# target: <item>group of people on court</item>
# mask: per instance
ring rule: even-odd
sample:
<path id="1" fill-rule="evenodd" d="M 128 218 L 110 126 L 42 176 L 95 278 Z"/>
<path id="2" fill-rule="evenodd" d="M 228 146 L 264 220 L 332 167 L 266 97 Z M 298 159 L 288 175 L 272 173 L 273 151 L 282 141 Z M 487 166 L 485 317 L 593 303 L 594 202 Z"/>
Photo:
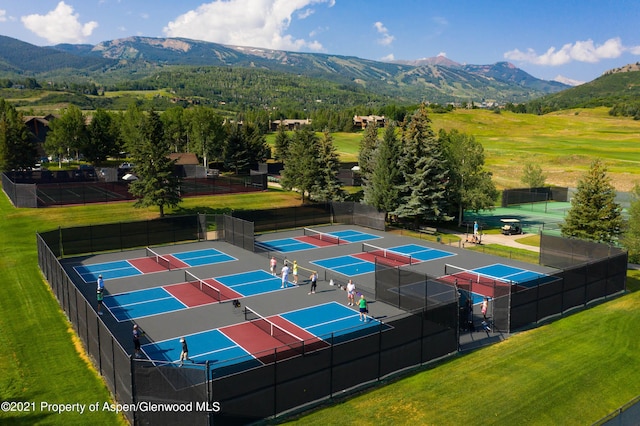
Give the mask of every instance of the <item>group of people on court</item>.
<path id="1" fill-rule="evenodd" d="M 293 277 L 292 282 L 294 285 L 298 285 L 299 268 L 298 264 L 296 260 L 294 260 L 290 268 L 289 264 L 289 260 L 285 259 L 282 268 L 280 272 L 282 283 L 280 288 L 284 288 L 288 287 L 289 281 L 289 273 L 291 272 Z M 311 285 L 310 290 L 308 294 L 315 294 L 317 286 L 318 275 L 316 271 L 312 271 L 309 280 Z M 277 260 L 275 257 L 271 257 L 269 264 L 269 269 L 273 276 L 277 276 Z"/>
<path id="2" fill-rule="evenodd" d="M 367 321 L 368 308 L 366 298 L 361 293 L 358 302 L 355 301 L 356 291 L 355 283 L 350 279 L 345 289 L 347 291 L 348 305 L 353 307 L 357 303 L 359 308 L 359 315 L 360 321 Z M 291 269 L 289 266 L 289 262 L 285 259 L 281 272 L 282 284 L 281 288 L 285 288 L 288 283 L 289 272 L 292 271 L 293 277 L 293 284 L 298 285 L 298 262 L 294 260 Z M 134 346 L 134 358 L 142 358 L 140 338 L 145 334 L 135 323 L 132 330 L 132 338 Z M 103 315 L 102 309 L 103 305 L 105 285 L 103 277 L 100 273 L 97 280 L 96 299 L 97 297 L 97 314 Z M 181 336 L 180 343 L 182 347 L 179 362 L 180 368 L 185 361 L 195 362 L 188 357 L 188 346 L 185 338 Z M 309 295 L 316 293 L 318 276 L 317 271 L 313 271 L 309 277 L 310 285 Z M 271 257 L 269 266 L 271 272 L 275 277 L 277 274 L 277 261 L 275 257 Z"/>

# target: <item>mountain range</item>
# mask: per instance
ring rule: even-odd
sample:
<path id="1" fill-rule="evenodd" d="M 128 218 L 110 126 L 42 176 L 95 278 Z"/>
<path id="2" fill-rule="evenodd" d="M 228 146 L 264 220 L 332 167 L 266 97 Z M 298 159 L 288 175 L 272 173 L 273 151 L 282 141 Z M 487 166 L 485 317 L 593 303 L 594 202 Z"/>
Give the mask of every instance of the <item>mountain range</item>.
<path id="1" fill-rule="evenodd" d="M 314 53 L 291 52 L 242 46 L 232 46 L 180 38 L 131 37 L 101 42 L 97 45 L 75 44 L 61 44 L 50 47 L 40 47 L 5 36 L 0 36 L 0 77 L 9 79 L 29 77 L 51 81 L 109 83 L 125 78 L 130 80 L 143 79 L 161 70 L 166 71 L 175 66 L 248 68 L 265 70 L 327 80 L 335 83 L 355 85 L 377 95 L 394 98 L 401 102 L 480 102 L 485 100 L 501 103 L 510 102 L 517 103 L 564 90 L 571 86 L 558 82 L 538 79 L 507 62 L 484 65 L 460 64 L 443 57 L 429 58 L 417 61 L 380 62 L 356 57 Z"/>

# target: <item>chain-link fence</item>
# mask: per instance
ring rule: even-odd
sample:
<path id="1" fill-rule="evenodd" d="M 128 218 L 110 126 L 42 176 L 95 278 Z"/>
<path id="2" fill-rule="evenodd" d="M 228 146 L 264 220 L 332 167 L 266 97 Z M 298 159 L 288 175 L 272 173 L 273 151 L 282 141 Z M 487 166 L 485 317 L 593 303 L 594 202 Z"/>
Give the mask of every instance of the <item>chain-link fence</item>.
<path id="1" fill-rule="evenodd" d="M 412 270 L 410 266 L 400 268 L 377 263 L 375 275 L 375 299 L 403 309 L 406 313 L 374 323 L 367 331 L 347 330 L 320 337 L 329 345 L 302 351 L 301 355 L 284 359 L 274 352 L 273 361 L 256 368 L 235 370 L 233 374 L 215 375 L 208 365 L 179 369 L 172 365 L 146 361 L 134 362 L 84 296 L 75 286 L 58 260 L 62 255 L 77 254 L 199 239 L 207 231 L 206 220 L 201 216 L 196 215 L 132 223 L 63 229 L 37 234 L 38 264 L 98 370 L 117 401 L 125 404 L 166 402 L 184 408 L 185 412 L 177 415 L 141 410 L 126 413 L 128 420 L 137 424 L 161 424 L 179 420 L 193 424 L 242 424 L 281 415 L 324 399 L 329 399 L 380 381 L 391 375 L 456 353 L 459 345 L 460 313 L 459 290 L 472 292 L 481 290 L 443 282 Z M 627 252 L 599 245 L 552 239 L 541 238 L 541 260 L 563 268 L 558 273 L 535 282 L 508 286 L 496 285 L 492 288 L 494 327 L 508 332 L 523 328 L 625 290 Z M 294 214 L 294 222 L 300 226 L 313 224 L 321 216 L 312 208 L 311 223 L 298 221 L 307 214 Z M 239 220 L 243 242 L 247 231 L 243 220 Z M 217 226 L 226 227 L 223 219 L 216 217 Z M 324 271 L 324 280 L 332 280 L 328 271 Z"/>
<path id="2" fill-rule="evenodd" d="M 131 371 L 131 359 L 129 355 L 114 336 L 82 293 L 76 288 L 71 279 L 66 273 L 53 252 L 47 245 L 44 238 L 38 235 L 37 240 L 39 265 L 60 304 L 93 362 L 95 367 L 104 379 L 111 393 L 120 404 L 132 404 L 134 400 L 134 394 L 132 388 Z M 129 411 L 123 413 L 132 424 L 135 419 L 135 413 Z"/>

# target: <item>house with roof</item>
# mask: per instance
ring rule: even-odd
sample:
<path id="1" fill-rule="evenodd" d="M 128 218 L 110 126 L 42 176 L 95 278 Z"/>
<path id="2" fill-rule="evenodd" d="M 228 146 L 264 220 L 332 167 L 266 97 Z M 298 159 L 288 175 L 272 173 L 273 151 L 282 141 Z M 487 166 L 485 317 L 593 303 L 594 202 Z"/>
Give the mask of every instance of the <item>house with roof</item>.
<path id="1" fill-rule="evenodd" d="M 364 129 L 370 124 L 374 124 L 378 127 L 385 127 L 386 120 L 384 116 L 380 116 L 374 115 L 363 116 L 355 115 L 353 119 L 353 124 L 355 128 Z"/>
<path id="2" fill-rule="evenodd" d="M 284 119 L 282 120 L 276 120 L 270 121 L 270 131 L 277 131 L 279 126 L 284 126 L 286 130 L 295 130 L 301 128 L 302 126 L 311 124 L 311 119 Z"/>
<path id="3" fill-rule="evenodd" d="M 31 140 L 36 146 L 38 156 L 45 156 L 44 144 L 47 135 L 50 130 L 50 122 L 57 117 L 52 114 L 49 114 L 44 116 L 23 116 L 23 120 L 30 134 Z"/>

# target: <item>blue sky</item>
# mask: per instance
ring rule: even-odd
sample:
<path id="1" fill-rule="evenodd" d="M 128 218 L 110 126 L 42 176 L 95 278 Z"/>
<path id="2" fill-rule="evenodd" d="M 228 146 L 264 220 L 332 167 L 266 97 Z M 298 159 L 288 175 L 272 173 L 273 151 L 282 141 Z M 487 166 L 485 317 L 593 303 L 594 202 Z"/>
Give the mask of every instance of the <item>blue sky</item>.
<path id="1" fill-rule="evenodd" d="M 182 37 L 226 44 L 351 56 L 375 60 L 411 60 L 442 55 L 456 62 L 471 64 L 490 64 L 507 60 L 535 77 L 550 80 L 559 76 L 581 82 L 593 80 L 609 69 L 640 61 L 640 0 L 395 0 L 217 0 L 213 1 L 181 0 L 38 0 L 32 1 L 0 0 L 0 34 L 41 46 L 55 45 L 59 43 L 90 44 L 131 36 L 166 37 Z"/>

